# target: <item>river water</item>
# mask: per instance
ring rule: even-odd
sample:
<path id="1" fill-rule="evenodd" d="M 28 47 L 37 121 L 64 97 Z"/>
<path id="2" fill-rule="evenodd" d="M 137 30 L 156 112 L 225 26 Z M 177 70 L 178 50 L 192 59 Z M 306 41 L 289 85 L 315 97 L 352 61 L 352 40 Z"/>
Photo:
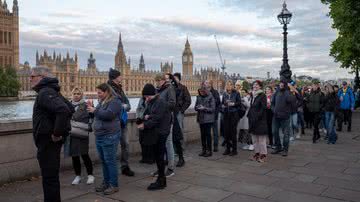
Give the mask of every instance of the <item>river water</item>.
<path id="1" fill-rule="evenodd" d="M 33 109 L 34 100 L 29 100 L 25 101 L 0 101 L 0 120 L 10 120 L 27 119 L 31 118 Z M 130 103 L 131 107 L 131 112 L 135 112 L 139 101 L 139 98 L 129 98 Z M 191 108 L 193 108 L 195 104 L 196 97 L 194 95 L 192 98 L 192 103 Z M 96 104 L 98 100 L 94 100 L 94 104 Z"/>

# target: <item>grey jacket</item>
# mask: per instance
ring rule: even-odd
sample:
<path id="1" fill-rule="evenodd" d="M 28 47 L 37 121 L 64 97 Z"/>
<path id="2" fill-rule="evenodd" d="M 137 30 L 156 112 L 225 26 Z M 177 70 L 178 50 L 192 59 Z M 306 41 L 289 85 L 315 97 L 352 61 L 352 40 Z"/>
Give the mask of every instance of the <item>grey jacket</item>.
<path id="1" fill-rule="evenodd" d="M 160 98 L 162 98 L 167 104 L 167 106 L 170 111 L 170 112 L 174 112 L 176 105 L 176 95 L 174 87 L 169 83 L 166 83 L 158 89 L 157 90 L 158 95 L 159 93 Z"/>
<path id="2" fill-rule="evenodd" d="M 195 109 L 198 113 L 197 117 L 197 121 L 199 124 L 214 123 L 215 121 L 215 113 L 216 111 L 215 100 L 211 93 L 207 93 L 209 94 L 205 97 L 199 95 L 196 100 L 195 107 Z M 203 106 L 204 108 L 202 109 L 199 107 Z"/>
<path id="3" fill-rule="evenodd" d="M 95 111 L 94 112 L 94 127 L 95 135 L 97 136 L 106 135 L 110 135 L 121 132 L 120 120 L 120 116 L 122 111 L 122 105 L 121 100 L 117 97 L 114 98 L 114 99 L 109 102 L 105 104 L 103 104 L 99 103 L 96 107 Z"/>

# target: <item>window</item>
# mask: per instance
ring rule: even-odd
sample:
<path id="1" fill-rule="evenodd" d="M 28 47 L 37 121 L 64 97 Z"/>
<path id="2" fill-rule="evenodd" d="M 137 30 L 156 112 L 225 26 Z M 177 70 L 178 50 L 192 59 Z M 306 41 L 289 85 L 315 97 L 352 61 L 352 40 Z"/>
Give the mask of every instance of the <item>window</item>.
<path id="1" fill-rule="evenodd" d="M 3 56 L 0 56 L 0 66 L 3 67 L 4 66 L 3 63 Z"/>
<path id="2" fill-rule="evenodd" d="M 7 44 L 7 32 L 4 32 L 4 43 Z"/>
<path id="3" fill-rule="evenodd" d="M 7 33 L 9 34 L 9 44 L 13 43 L 12 42 L 12 33 L 11 32 Z"/>
<path id="4" fill-rule="evenodd" d="M 0 44 L 4 43 L 3 42 L 3 31 L 0 31 Z"/>
<path id="5" fill-rule="evenodd" d="M 8 63 L 7 56 L 5 56 L 5 61 L 4 66 L 7 66 Z"/>

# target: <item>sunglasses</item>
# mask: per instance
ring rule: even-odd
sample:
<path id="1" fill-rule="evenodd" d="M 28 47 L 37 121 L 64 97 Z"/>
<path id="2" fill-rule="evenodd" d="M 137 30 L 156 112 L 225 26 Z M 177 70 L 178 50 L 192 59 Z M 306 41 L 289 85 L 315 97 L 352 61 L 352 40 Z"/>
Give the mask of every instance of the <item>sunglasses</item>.
<path id="1" fill-rule="evenodd" d="M 80 93 L 73 93 L 73 95 L 83 95 Z"/>

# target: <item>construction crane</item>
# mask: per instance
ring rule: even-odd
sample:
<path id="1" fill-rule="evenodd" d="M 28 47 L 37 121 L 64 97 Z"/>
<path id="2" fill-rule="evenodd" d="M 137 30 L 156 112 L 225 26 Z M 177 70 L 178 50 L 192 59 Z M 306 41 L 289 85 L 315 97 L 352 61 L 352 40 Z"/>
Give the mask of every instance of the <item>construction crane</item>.
<path id="1" fill-rule="evenodd" d="M 222 66 L 221 67 L 223 76 L 225 76 L 225 71 L 226 67 L 225 66 L 226 62 L 227 61 L 223 60 L 221 52 L 219 46 L 216 36 L 215 34 L 214 37 L 216 41 L 218 51 L 221 63 Z"/>

